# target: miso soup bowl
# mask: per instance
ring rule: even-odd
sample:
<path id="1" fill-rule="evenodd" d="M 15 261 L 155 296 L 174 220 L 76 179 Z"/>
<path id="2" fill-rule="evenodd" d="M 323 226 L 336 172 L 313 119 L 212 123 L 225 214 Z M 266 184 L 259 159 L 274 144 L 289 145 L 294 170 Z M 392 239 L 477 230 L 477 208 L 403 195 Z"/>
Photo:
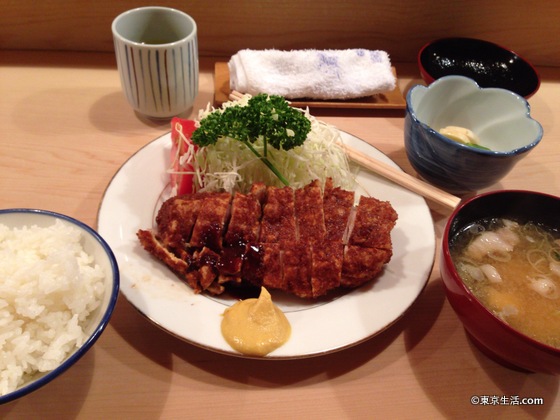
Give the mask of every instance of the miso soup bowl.
<path id="1" fill-rule="evenodd" d="M 440 270 L 447 298 L 463 325 L 469 337 L 480 351 L 495 361 L 507 367 L 523 371 L 546 373 L 556 375 L 560 374 L 560 350 L 537 341 L 513 328 L 485 307 L 471 292 L 463 282 L 456 269 L 450 255 L 450 241 L 463 228 L 480 219 L 496 217 L 505 217 L 522 222 L 530 221 L 543 224 L 553 229 L 560 229 L 560 198 L 542 193 L 517 190 L 502 190 L 479 195 L 465 201 L 456 208 L 447 222 L 442 239 Z"/>
<path id="2" fill-rule="evenodd" d="M 524 98 L 508 90 L 496 88 L 482 88 L 472 79 L 462 76 L 447 76 L 439 79 L 428 86 L 418 85 L 411 88 L 407 94 L 404 134 L 405 149 L 410 163 L 419 175 L 430 183 L 453 194 L 461 195 L 473 193 L 494 185 L 510 172 L 516 164 L 538 145 L 543 135 L 542 125 L 531 117 L 529 104 Z M 457 126 L 469 129 L 479 137 L 481 145 L 491 150 L 485 150 L 465 145 L 441 135 L 438 130 L 448 126 Z"/>

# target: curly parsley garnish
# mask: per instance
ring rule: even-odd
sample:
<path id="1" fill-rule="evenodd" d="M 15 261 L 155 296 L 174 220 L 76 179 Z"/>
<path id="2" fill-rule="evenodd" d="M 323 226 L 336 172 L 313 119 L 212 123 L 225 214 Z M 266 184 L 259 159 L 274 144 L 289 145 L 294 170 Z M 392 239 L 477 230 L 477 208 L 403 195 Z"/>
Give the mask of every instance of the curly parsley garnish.
<path id="1" fill-rule="evenodd" d="M 311 130 L 311 122 L 302 112 L 292 107 L 282 96 L 260 94 L 251 98 L 245 106 L 237 105 L 229 106 L 217 112 L 212 112 L 200 121 L 200 126 L 193 134 L 191 139 L 193 143 L 199 146 L 206 146 L 215 144 L 221 138 L 228 137 L 244 143 L 284 184 L 289 186 L 288 182 L 267 157 L 267 146 L 280 150 L 289 150 L 303 144 Z M 262 155 L 254 148 L 253 143 L 258 139 L 262 139 L 264 146 Z"/>

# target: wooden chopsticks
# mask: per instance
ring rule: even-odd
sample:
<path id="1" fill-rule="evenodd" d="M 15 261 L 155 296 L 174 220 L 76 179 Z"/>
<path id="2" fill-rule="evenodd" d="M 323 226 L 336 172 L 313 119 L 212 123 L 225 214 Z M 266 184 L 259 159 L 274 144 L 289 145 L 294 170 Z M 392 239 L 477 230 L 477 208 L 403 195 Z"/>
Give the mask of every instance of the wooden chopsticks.
<path id="1" fill-rule="evenodd" d="M 418 179 L 401 170 L 395 168 L 385 163 L 366 155 L 351 147 L 345 144 L 339 144 L 344 148 L 349 159 L 355 162 L 377 174 L 405 188 L 437 203 L 452 211 L 460 203 L 461 199 L 440 189 Z"/>
<path id="2" fill-rule="evenodd" d="M 232 100 L 238 100 L 242 98 L 245 95 L 239 92 L 234 90 L 229 95 L 229 99 Z"/>
<path id="3" fill-rule="evenodd" d="M 405 188 L 437 203 L 452 211 L 460 203 L 461 199 L 425 182 L 387 164 L 371 157 L 343 143 L 339 143 L 344 149 L 349 159 L 369 170 Z M 232 100 L 239 100 L 245 95 L 236 91 L 232 91 L 228 97 Z"/>

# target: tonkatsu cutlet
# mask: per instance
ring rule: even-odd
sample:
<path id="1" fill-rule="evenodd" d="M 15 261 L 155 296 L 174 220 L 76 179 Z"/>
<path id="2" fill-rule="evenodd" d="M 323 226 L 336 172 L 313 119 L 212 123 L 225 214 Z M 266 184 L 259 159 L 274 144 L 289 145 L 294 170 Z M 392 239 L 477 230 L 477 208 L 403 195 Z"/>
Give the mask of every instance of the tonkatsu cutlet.
<path id="1" fill-rule="evenodd" d="M 353 288 L 375 279 L 392 257 L 391 232 L 396 223 L 397 214 L 390 203 L 369 197 L 360 197 L 358 204 L 354 206 L 354 193 L 333 186 L 330 178 L 322 189 L 317 180 L 300 189 L 269 187 L 255 183 L 248 194 L 200 193 L 171 198 L 163 203 L 156 218 L 156 231 L 139 230 L 138 237 L 145 250 L 164 263 L 198 293 L 204 291 L 214 294 L 221 294 L 229 284 L 248 284 L 281 290 L 302 298 L 318 298 L 340 287 Z"/>

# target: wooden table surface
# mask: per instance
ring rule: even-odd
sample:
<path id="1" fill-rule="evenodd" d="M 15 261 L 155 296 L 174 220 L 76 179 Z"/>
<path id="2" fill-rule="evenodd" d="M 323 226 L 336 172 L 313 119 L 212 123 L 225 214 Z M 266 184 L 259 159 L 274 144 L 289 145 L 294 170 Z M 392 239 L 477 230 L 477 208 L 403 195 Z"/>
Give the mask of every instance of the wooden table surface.
<path id="1" fill-rule="evenodd" d="M 386 331 L 357 346 L 323 357 L 286 361 L 247 360 L 208 352 L 172 337 L 144 319 L 121 295 L 109 326 L 94 347 L 69 371 L 30 395 L 0 407 L 0 418 L 140 418 L 260 418 L 350 419 L 373 418 L 557 418 L 560 413 L 559 382 L 555 376 L 522 373 L 504 368 L 486 358 L 473 347 L 443 293 L 437 260 L 426 288 L 405 316 Z M 116 171 L 135 151 L 170 129 L 168 122 L 156 123 L 139 118 L 126 103 L 112 54 L 3 51 L 0 57 L 0 199 L 2 208 L 23 207 L 41 208 L 68 214 L 95 228 L 98 208 L 104 191 Z M 540 91 L 530 101 L 533 116 L 543 125 L 545 135 L 540 145 L 515 167 L 495 188 L 529 189 L 558 195 L 560 186 L 560 68 L 539 68 L 543 81 Z M 409 173 L 414 173 L 407 161 L 403 144 L 404 110 L 313 110 L 312 114 L 376 146 Z M 201 60 L 200 92 L 193 113 L 213 100 L 213 59 Z M 419 81 L 416 65 L 395 63 L 403 93 Z M 438 244 L 448 213 L 433 207 L 432 213 Z M 515 405 L 506 403 L 516 399 L 535 398 L 543 404 Z M 489 404 L 472 404 L 472 397 Z"/>

